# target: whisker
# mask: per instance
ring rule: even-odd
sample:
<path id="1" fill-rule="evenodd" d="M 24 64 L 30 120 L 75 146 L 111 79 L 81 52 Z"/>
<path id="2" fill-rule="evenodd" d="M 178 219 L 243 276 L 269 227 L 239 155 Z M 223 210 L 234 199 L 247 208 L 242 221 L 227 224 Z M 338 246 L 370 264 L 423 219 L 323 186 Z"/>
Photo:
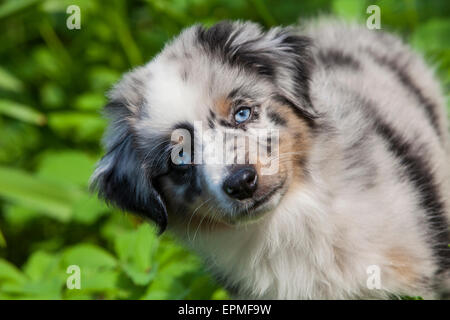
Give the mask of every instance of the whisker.
<path id="1" fill-rule="evenodd" d="M 196 208 L 192 213 L 190 216 L 190 218 L 187 225 L 187 232 L 188 240 L 190 240 L 190 227 L 189 229 L 190 224 L 192 221 L 193 217 L 198 210 L 205 204 L 209 202 L 212 198 L 211 196 L 210 198 L 209 198 L 203 202 L 198 206 Z"/>

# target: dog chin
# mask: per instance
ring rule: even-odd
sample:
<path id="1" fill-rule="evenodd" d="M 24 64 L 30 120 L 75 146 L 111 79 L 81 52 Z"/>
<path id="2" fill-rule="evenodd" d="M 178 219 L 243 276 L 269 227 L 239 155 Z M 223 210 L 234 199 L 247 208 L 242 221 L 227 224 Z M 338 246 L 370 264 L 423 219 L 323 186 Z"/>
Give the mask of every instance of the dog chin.
<path id="1" fill-rule="evenodd" d="M 259 221 L 268 213 L 275 209 L 281 200 L 283 196 L 284 192 L 283 190 L 284 182 L 273 188 L 268 192 L 264 195 L 255 199 L 247 200 L 243 201 L 233 208 L 235 209 L 228 215 L 224 215 L 220 218 L 221 222 L 222 222 L 230 226 L 236 227 L 253 223 Z"/>

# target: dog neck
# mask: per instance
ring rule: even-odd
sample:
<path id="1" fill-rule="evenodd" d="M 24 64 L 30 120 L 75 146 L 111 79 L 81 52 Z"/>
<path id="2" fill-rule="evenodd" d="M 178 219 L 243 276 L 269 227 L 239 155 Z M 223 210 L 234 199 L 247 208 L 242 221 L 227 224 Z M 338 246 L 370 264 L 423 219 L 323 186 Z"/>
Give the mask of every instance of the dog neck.
<path id="1" fill-rule="evenodd" d="M 327 282 L 326 275 L 336 269 L 336 263 L 335 250 L 332 239 L 334 232 L 330 223 L 327 219 L 327 213 L 324 206 L 328 201 L 314 184 L 310 183 L 296 188 L 286 194 L 275 210 L 266 214 L 262 219 L 252 223 L 236 227 L 228 227 L 216 228 L 210 232 L 204 230 L 198 231 L 195 237 L 184 237 L 190 246 L 199 253 L 207 260 L 207 264 L 227 288 L 233 288 L 237 297 L 294 299 L 295 298 L 310 298 L 321 295 L 317 290 L 324 290 L 323 284 L 317 285 L 318 281 Z M 298 297 L 299 292 L 303 292 L 305 297 Z"/>

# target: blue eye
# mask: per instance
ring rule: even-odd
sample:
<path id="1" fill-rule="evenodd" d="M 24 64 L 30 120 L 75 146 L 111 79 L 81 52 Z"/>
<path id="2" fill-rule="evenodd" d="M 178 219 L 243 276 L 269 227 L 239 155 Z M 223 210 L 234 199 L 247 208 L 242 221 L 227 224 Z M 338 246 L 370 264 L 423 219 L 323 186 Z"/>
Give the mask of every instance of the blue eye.
<path id="1" fill-rule="evenodd" d="M 247 107 L 240 107 L 236 112 L 234 115 L 234 120 L 235 118 L 236 123 L 240 124 L 246 121 L 250 118 L 251 112 L 251 108 Z"/>

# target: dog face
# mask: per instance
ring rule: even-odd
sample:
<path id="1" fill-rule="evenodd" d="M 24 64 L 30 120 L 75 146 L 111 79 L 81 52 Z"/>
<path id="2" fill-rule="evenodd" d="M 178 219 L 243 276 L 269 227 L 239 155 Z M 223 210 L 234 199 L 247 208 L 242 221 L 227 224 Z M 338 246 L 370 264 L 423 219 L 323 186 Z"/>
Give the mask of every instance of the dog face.
<path id="1" fill-rule="evenodd" d="M 264 33 L 257 24 L 222 22 L 208 29 L 198 26 L 187 29 L 148 64 L 126 74 L 110 93 L 110 102 L 105 108 L 110 124 L 105 140 L 106 153 L 100 162 L 92 178 L 93 186 L 97 188 L 101 197 L 125 210 L 131 211 L 152 219 L 159 225 L 161 233 L 166 228 L 168 219 L 182 225 L 194 218 L 232 225 L 256 219 L 274 208 L 293 183 L 301 182 L 315 124 L 316 115 L 309 98 L 308 89 L 309 71 L 313 63 L 308 51 L 309 39 L 294 34 L 291 29 L 275 28 Z"/>

